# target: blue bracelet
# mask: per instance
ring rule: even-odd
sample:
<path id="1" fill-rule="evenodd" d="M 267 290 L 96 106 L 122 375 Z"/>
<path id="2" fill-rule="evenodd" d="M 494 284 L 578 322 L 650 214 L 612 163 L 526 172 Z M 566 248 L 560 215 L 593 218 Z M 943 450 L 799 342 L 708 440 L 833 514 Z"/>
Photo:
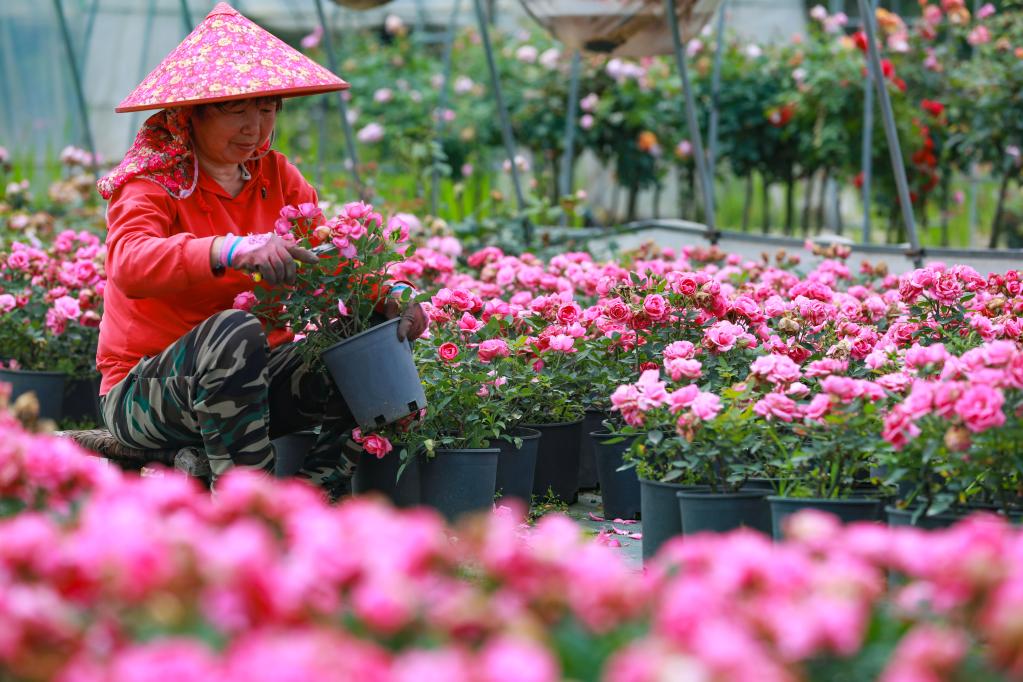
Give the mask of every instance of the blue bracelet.
<path id="1" fill-rule="evenodd" d="M 398 295 L 407 289 L 411 289 L 412 288 L 409 284 L 399 283 L 394 285 L 390 288 L 389 295 Z"/>
<path id="2" fill-rule="evenodd" d="M 227 267 L 231 267 L 231 263 L 234 251 L 238 245 L 242 241 L 242 237 L 233 237 L 235 241 L 232 244 L 229 250 L 227 255 L 226 262 Z"/>

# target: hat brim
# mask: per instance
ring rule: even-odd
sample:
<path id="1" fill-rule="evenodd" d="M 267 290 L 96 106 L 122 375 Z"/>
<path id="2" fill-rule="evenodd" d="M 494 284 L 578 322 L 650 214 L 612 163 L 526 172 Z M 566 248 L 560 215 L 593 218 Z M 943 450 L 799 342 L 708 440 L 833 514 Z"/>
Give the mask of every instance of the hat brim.
<path id="1" fill-rule="evenodd" d="M 269 97 L 278 97 L 287 98 L 322 94 L 349 89 L 351 84 L 342 81 L 338 84 L 319 85 L 285 88 L 277 90 L 262 90 L 250 93 L 228 95 L 217 97 L 209 97 L 187 100 L 127 106 L 119 106 L 115 108 L 115 113 L 125 113 L 150 110 L 156 110 L 216 103 L 236 100 L 255 99 Z"/>

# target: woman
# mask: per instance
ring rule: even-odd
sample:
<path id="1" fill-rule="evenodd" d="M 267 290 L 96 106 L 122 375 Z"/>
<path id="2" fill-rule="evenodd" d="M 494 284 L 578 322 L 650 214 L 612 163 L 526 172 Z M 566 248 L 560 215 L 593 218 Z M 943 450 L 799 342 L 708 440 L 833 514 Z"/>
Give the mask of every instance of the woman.
<path id="1" fill-rule="evenodd" d="M 236 295 L 254 288 L 252 273 L 260 273 L 267 287 L 294 282 L 297 262 L 316 263 L 316 255 L 278 238 L 272 228 L 282 206 L 317 202 L 316 192 L 284 156 L 269 148 L 283 97 L 342 89 L 348 84 L 221 3 L 120 105 L 116 111 L 162 110 L 148 119 L 121 164 L 97 183 L 103 197 L 109 200 L 105 302 L 97 360 L 103 379 L 100 390 L 104 421 L 117 440 L 137 448 L 202 447 L 209 459 L 214 480 L 233 466 L 269 469 L 275 460 L 270 438 L 319 424 L 322 432 L 306 461 L 306 475 L 319 481 L 341 467 L 341 441 L 354 420 L 328 377 L 303 365 L 289 331 L 264 329 L 255 316 L 231 307 Z M 398 336 L 416 338 L 426 329 L 425 314 L 416 304 L 403 313 Z M 397 300 L 386 293 L 378 309 L 390 319 L 399 315 Z"/>

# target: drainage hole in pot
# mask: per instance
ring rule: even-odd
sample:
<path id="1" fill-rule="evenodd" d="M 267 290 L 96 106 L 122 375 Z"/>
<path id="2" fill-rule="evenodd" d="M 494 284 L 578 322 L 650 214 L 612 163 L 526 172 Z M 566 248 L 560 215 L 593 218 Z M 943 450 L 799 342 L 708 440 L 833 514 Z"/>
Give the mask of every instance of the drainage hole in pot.
<path id="1" fill-rule="evenodd" d="M 376 415 L 378 416 L 374 417 L 374 421 L 377 426 L 382 426 L 386 425 L 386 418 L 382 415 Z"/>
<path id="2" fill-rule="evenodd" d="M 413 400 L 408 402 L 407 407 L 410 414 L 419 411 L 419 407 L 417 401 Z"/>

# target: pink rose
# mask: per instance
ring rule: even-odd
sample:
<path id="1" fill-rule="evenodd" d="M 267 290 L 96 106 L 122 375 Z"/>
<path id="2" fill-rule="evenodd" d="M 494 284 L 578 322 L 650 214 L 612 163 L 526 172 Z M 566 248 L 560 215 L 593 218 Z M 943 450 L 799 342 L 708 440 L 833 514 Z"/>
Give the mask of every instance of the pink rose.
<path id="1" fill-rule="evenodd" d="M 507 357 L 510 352 L 507 342 L 503 339 L 489 339 L 480 343 L 478 347 L 478 353 L 480 361 L 484 363 L 489 363 L 494 359 L 500 357 Z"/>
<path id="2" fill-rule="evenodd" d="M 703 341 L 704 346 L 713 352 L 718 353 L 726 352 L 735 347 L 738 337 L 743 332 L 742 328 L 727 321 L 720 321 L 705 330 Z"/>
<path id="3" fill-rule="evenodd" d="M 691 410 L 696 416 L 705 421 L 714 419 L 719 413 L 722 407 L 719 397 L 715 394 L 707 392 L 700 392 L 693 401 L 691 405 Z"/>
<path id="4" fill-rule="evenodd" d="M 769 421 L 774 417 L 786 422 L 790 422 L 800 416 L 800 409 L 798 404 L 790 398 L 779 393 L 769 393 L 756 403 L 753 408 L 755 413 L 763 417 Z"/>
<path id="5" fill-rule="evenodd" d="M 443 361 L 448 362 L 452 361 L 459 355 L 460 351 L 457 345 L 451 342 L 444 342 L 438 349 L 438 355 Z"/>
<path id="6" fill-rule="evenodd" d="M 17 305 L 17 300 L 13 295 L 4 293 L 6 294 L 0 294 L 0 312 L 6 313 L 14 309 Z"/>
<path id="7" fill-rule="evenodd" d="M 669 358 L 664 361 L 665 372 L 671 377 L 673 381 L 678 381 L 683 378 L 692 379 L 698 379 L 702 374 L 702 365 L 700 361 L 693 359 L 673 358 Z"/>
<path id="8" fill-rule="evenodd" d="M 550 350 L 558 351 L 568 353 L 576 352 L 577 350 L 574 346 L 574 338 L 564 334 L 557 334 L 550 337 L 549 342 L 549 346 Z"/>
<path id="9" fill-rule="evenodd" d="M 371 434 L 364 437 L 361 444 L 364 450 L 369 453 L 374 455 L 379 459 L 384 457 L 385 455 L 393 450 L 393 446 L 388 439 L 377 434 Z"/>
<path id="10" fill-rule="evenodd" d="M 66 295 L 64 295 L 54 301 L 53 309 L 63 318 L 67 320 L 77 320 L 81 314 L 81 310 L 80 305 L 77 299 Z"/>
<path id="11" fill-rule="evenodd" d="M 663 352 L 665 359 L 690 359 L 695 356 L 696 348 L 690 341 L 676 341 L 666 346 Z"/>
<path id="12" fill-rule="evenodd" d="M 245 291 L 236 295 L 234 298 L 232 307 L 239 310 L 250 311 L 253 306 L 257 301 L 255 294 L 251 291 Z"/>
<path id="13" fill-rule="evenodd" d="M 475 332 L 483 326 L 482 322 L 466 311 L 460 319 L 458 323 L 459 329 L 464 332 Z"/>
<path id="14" fill-rule="evenodd" d="M 668 305 L 663 296 L 656 294 L 650 294 L 645 297 L 643 304 L 643 309 L 652 320 L 658 321 L 664 318 L 668 312 Z"/>
<path id="15" fill-rule="evenodd" d="M 1004 402 L 1004 395 L 1000 390 L 984 384 L 976 384 L 966 389 L 956 404 L 956 412 L 970 431 L 978 433 L 1003 425 L 1005 421 L 1005 415 L 1002 409 Z"/>
<path id="16" fill-rule="evenodd" d="M 673 413 L 677 413 L 687 408 L 689 408 L 700 394 L 698 386 L 690 384 L 669 394 L 668 399 L 669 410 Z"/>
<path id="17" fill-rule="evenodd" d="M 308 202 L 298 204 L 297 211 L 301 217 L 308 220 L 314 220 L 324 214 L 322 210 L 316 203 Z"/>
<path id="18" fill-rule="evenodd" d="M 581 307 L 576 302 L 572 301 L 564 304 L 559 307 L 556 317 L 560 324 L 567 325 L 574 323 L 579 319 L 582 313 Z"/>

